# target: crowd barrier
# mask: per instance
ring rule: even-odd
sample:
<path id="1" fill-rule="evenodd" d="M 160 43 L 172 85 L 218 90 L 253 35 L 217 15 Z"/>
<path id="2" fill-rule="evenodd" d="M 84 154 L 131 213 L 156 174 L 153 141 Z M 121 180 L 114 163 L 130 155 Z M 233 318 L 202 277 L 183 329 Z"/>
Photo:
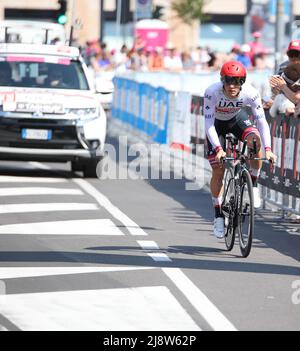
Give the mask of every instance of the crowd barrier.
<path id="1" fill-rule="evenodd" d="M 196 153 L 197 145 L 205 145 L 205 123 L 203 115 L 203 97 L 184 92 L 174 92 L 145 83 L 140 83 L 127 78 L 116 77 L 114 81 L 115 89 L 112 116 L 136 130 L 149 142 L 164 144 L 187 151 Z M 265 200 L 275 203 L 283 209 L 289 209 L 300 214 L 300 122 L 297 118 L 280 115 L 273 119 L 267 112 L 267 118 L 270 126 L 272 137 L 272 145 L 275 153 L 278 157 L 278 163 L 272 170 L 268 163 L 263 164 L 261 183 Z"/>
<path id="2" fill-rule="evenodd" d="M 167 135 L 169 115 L 169 97 L 170 93 L 164 88 L 155 88 L 148 84 L 140 83 L 127 79 L 119 78 L 115 78 L 114 83 L 115 89 L 112 110 L 112 116 L 142 132 L 152 141 L 161 144 L 167 144 Z"/>

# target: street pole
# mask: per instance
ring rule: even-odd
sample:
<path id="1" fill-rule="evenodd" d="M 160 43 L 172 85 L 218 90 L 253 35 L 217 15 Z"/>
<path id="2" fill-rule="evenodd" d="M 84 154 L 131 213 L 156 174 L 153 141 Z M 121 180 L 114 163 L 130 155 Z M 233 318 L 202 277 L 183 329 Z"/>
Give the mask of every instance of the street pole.
<path id="1" fill-rule="evenodd" d="M 105 19 L 104 12 L 104 0 L 100 0 L 100 34 L 99 38 L 100 36 L 100 41 L 103 42 L 104 36 L 104 23 Z"/>
<path id="2" fill-rule="evenodd" d="M 251 36 L 251 16 L 250 14 L 252 6 L 252 0 L 247 0 L 247 13 L 244 19 L 244 43 L 246 43 L 250 42 Z"/>
<path id="3" fill-rule="evenodd" d="M 276 37 L 275 42 L 276 40 L 275 49 L 276 47 L 275 62 L 275 68 L 276 72 L 278 72 L 279 66 L 283 59 L 283 53 L 285 32 L 284 7 L 284 0 L 277 0 L 277 5 L 276 26 Z"/>
<path id="4" fill-rule="evenodd" d="M 117 45 L 119 49 L 120 43 L 121 25 L 122 7 L 122 0 L 117 0 L 117 16 L 116 29 L 116 33 Z"/>

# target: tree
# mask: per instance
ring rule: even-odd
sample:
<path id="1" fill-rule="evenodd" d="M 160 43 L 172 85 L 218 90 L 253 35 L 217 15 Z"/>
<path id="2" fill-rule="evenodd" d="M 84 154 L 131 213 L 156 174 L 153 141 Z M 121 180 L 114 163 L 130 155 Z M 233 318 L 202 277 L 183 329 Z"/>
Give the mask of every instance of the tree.
<path id="1" fill-rule="evenodd" d="M 210 0 L 173 0 L 171 4 L 171 8 L 182 21 L 187 24 L 191 26 L 194 21 L 198 20 L 202 22 L 208 20 L 209 18 L 210 17 L 205 14 L 204 15 L 203 9 L 204 5 Z"/>

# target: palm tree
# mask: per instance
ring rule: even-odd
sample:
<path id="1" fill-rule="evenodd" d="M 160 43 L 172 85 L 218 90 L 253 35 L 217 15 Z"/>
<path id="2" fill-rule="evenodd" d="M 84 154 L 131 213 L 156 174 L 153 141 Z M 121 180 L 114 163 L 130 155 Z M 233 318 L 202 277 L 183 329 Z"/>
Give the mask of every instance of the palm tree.
<path id="1" fill-rule="evenodd" d="M 171 8 L 174 13 L 176 18 L 177 18 L 181 21 L 188 26 L 189 30 L 186 33 L 186 42 L 190 42 L 190 39 L 193 37 L 194 47 L 198 41 L 198 32 L 195 26 L 210 19 L 210 17 L 204 13 L 204 6 L 211 0 L 172 0 L 171 4 Z"/>
<path id="2" fill-rule="evenodd" d="M 172 9 L 181 20 L 188 25 L 192 25 L 195 20 L 198 20 L 202 22 L 209 19 L 209 15 L 208 17 L 203 11 L 203 7 L 210 1 L 208 0 L 172 0 L 171 7 Z"/>

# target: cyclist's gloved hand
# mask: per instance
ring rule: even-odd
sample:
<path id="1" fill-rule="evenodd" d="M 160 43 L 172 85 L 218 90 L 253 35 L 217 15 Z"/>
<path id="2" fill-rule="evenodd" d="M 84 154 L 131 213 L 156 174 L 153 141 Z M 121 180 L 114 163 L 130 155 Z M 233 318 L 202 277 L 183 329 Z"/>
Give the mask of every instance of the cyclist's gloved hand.
<path id="1" fill-rule="evenodd" d="M 277 160 L 277 156 L 270 150 L 266 150 L 266 159 L 268 160 L 273 164 L 275 164 Z"/>
<path id="2" fill-rule="evenodd" d="M 226 157 L 226 153 L 223 149 L 219 149 L 216 154 L 215 160 L 220 164 L 222 164 L 223 159 L 227 158 Z"/>

